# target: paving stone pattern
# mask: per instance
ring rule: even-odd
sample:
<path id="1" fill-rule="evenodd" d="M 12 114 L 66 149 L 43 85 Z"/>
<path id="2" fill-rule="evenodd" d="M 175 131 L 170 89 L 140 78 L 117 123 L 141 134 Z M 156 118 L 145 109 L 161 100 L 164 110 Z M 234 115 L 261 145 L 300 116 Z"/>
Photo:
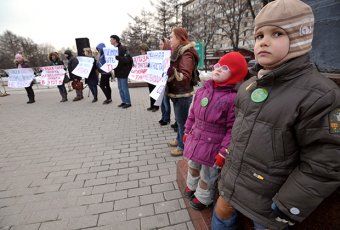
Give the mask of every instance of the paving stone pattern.
<path id="1" fill-rule="evenodd" d="M 86 229 L 90 230 L 151 229 L 177 230 L 194 229 L 176 181 L 176 162 L 182 158 L 171 157 L 167 142 L 176 137 L 170 126 L 161 127 L 158 123 L 162 113 L 145 111 L 149 105 L 148 88 L 130 88 L 132 108 L 123 109 L 116 107 L 120 102 L 116 83 L 112 83 L 113 91 L 113 104 L 102 105 L 104 98 L 99 87 L 99 101 L 91 104 L 92 96 L 88 97 L 88 89 L 84 90 L 85 99 L 78 102 L 72 102 L 75 92 L 69 92 L 67 103 L 59 103 L 60 97 L 57 88 L 45 89 L 34 87 L 36 95 L 36 104 L 26 105 L 27 97 L 24 90 L 9 90 L 10 96 L 0 98 L 0 230 L 67 230 Z"/>

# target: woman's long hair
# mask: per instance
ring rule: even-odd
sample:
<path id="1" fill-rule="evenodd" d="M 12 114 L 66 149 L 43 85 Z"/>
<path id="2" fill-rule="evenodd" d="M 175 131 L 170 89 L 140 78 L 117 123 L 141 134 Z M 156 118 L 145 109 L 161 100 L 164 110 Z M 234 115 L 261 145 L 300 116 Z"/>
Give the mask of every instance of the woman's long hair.
<path id="1" fill-rule="evenodd" d="M 180 40 L 180 45 L 186 45 L 190 42 L 188 38 L 188 32 L 182 27 L 174 27 L 172 30 L 173 34 Z"/>

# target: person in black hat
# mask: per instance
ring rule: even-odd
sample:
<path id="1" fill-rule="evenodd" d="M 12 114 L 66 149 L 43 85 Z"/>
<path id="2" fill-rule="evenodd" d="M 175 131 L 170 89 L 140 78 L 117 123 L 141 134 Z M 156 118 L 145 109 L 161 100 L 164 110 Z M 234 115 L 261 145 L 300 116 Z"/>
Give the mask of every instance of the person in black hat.
<path id="1" fill-rule="evenodd" d="M 120 38 L 116 35 L 111 35 L 110 37 L 110 41 L 113 46 L 118 47 L 118 56 L 116 56 L 116 58 L 119 62 L 118 66 L 115 69 L 115 76 L 118 80 L 118 86 L 121 99 L 122 103 L 117 106 L 123 108 L 127 108 L 131 107 L 131 103 L 129 91 L 128 86 L 128 76 L 132 67 L 133 63 L 132 57 L 130 55 L 127 50 L 127 48 L 120 43 Z"/>

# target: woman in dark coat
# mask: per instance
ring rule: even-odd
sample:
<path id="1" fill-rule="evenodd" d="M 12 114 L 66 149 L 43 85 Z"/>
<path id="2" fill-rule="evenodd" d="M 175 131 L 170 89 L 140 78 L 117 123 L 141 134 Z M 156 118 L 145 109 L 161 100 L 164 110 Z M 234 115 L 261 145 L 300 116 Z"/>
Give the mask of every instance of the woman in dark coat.
<path id="1" fill-rule="evenodd" d="M 98 101 L 98 96 L 97 98 L 98 92 L 97 88 L 98 82 L 98 76 L 96 70 L 96 60 L 94 59 L 93 65 L 90 73 L 88 78 L 85 79 L 85 83 L 88 85 L 91 92 L 94 98 L 92 101 L 92 103 L 94 103 Z M 93 57 L 92 51 L 91 48 L 84 48 L 84 52 L 85 56 L 89 57 Z"/>
<path id="2" fill-rule="evenodd" d="M 67 92 L 66 88 L 64 84 L 70 81 L 69 80 L 66 75 L 62 84 L 57 86 L 59 90 L 60 94 L 62 98 L 63 99 L 59 102 L 64 102 L 68 101 L 67 96 Z M 51 52 L 48 56 L 49 61 L 50 59 L 51 65 L 63 65 L 64 67 L 64 62 L 61 60 L 60 59 L 59 54 L 56 52 Z"/>
<path id="3" fill-rule="evenodd" d="M 17 68 L 29 68 L 29 66 L 25 60 L 23 56 L 23 55 L 18 53 L 18 54 L 15 55 L 15 59 L 14 61 L 16 65 Z M 25 87 L 26 93 L 27 91 L 27 95 L 29 99 L 30 100 L 26 103 L 29 104 L 34 103 L 35 101 L 35 95 L 32 87 L 33 85 L 33 79 L 30 85 L 31 86 Z"/>

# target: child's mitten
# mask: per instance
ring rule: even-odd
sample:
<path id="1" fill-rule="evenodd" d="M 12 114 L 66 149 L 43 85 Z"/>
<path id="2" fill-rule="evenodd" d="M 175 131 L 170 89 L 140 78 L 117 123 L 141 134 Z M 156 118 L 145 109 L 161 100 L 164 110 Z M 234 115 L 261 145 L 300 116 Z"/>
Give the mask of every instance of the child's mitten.
<path id="1" fill-rule="evenodd" d="M 215 162 L 213 166 L 213 167 L 217 169 L 221 169 L 223 166 L 225 162 L 225 157 L 220 153 L 218 153 L 215 157 Z"/>

